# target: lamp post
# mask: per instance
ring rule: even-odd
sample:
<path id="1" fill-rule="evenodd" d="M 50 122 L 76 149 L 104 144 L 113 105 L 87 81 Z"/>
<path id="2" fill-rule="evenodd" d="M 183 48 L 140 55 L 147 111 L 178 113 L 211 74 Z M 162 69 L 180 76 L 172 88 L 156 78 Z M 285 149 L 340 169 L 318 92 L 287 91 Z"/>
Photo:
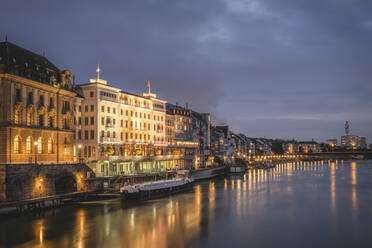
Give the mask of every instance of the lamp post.
<path id="1" fill-rule="evenodd" d="M 38 142 L 36 141 L 34 142 L 35 150 L 35 166 L 37 163 L 37 154 L 38 150 L 37 152 L 38 145 Z"/>
<path id="2" fill-rule="evenodd" d="M 82 145 L 80 144 L 78 144 L 77 148 L 78 146 L 78 160 L 80 164 L 81 162 L 81 151 Z"/>

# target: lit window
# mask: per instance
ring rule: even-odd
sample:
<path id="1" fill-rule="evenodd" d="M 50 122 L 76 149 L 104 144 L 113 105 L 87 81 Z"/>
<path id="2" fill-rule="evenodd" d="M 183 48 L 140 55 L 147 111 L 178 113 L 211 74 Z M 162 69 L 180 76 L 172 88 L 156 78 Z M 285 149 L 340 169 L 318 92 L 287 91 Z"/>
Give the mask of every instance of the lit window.
<path id="1" fill-rule="evenodd" d="M 30 136 L 29 135 L 26 139 L 26 153 L 29 154 L 31 153 L 31 146 L 32 148 L 31 143 L 32 140 Z"/>
<path id="2" fill-rule="evenodd" d="M 20 140 L 18 135 L 14 137 L 14 153 L 18 154 L 19 152 L 20 154 Z"/>
<path id="3" fill-rule="evenodd" d="M 37 142 L 37 151 L 40 155 L 42 152 L 43 141 L 41 137 L 40 136 Z"/>
<path id="4" fill-rule="evenodd" d="M 53 152 L 53 140 L 50 138 L 48 141 L 47 147 L 48 153 L 48 154 L 52 154 Z"/>

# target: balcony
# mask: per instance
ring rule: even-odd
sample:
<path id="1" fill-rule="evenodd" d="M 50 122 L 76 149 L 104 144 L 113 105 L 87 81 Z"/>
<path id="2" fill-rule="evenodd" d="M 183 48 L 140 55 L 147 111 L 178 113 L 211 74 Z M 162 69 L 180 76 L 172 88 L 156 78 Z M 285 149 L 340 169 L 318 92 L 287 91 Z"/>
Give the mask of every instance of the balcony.
<path id="1" fill-rule="evenodd" d="M 121 143 L 120 139 L 116 138 L 106 137 L 100 137 L 100 142 L 103 143 Z"/>
<path id="2" fill-rule="evenodd" d="M 106 123 L 105 127 L 109 129 L 112 129 L 116 127 L 111 123 Z"/>

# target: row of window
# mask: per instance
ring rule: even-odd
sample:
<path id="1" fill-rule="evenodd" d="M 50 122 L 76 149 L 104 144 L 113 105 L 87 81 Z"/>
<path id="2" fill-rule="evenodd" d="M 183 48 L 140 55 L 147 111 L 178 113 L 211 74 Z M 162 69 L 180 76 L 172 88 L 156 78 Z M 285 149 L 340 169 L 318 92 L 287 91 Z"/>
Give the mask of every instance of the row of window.
<path id="1" fill-rule="evenodd" d="M 125 115 L 133 117 L 133 116 L 137 118 L 139 117 L 140 118 L 150 119 L 151 118 L 149 113 L 145 113 L 133 111 L 131 110 L 132 111 L 125 110 Z M 160 121 L 164 121 L 164 116 L 154 115 L 154 120 Z M 107 113 L 111 113 L 111 107 L 106 107 L 106 111 Z M 101 112 L 105 112 L 105 106 L 101 106 Z M 116 114 L 116 108 L 112 108 L 113 115 L 114 114 Z M 121 116 L 122 115 L 124 115 L 124 111 L 122 108 L 120 111 Z"/>
<path id="2" fill-rule="evenodd" d="M 94 117 L 84 117 L 84 125 L 89 125 L 90 122 L 90 125 L 94 125 Z M 78 125 L 82 125 L 82 117 L 78 117 L 77 121 L 75 118 L 74 121 L 75 125 L 78 124 Z"/>
<path id="3" fill-rule="evenodd" d="M 43 127 L 48 127 L 53 128 L 56 126 L 55 123 L 55 117 L 53 116 L 48 116 L 47 119 L 47 123 L 45 115 L 41 114 L 37 116 L 38 124 L 38 126 Z M 26 116 L 26 125 L 28 126 L 32 126 L 36 125 L 34 118 L 34 112 L 32 111 L 27 111 Z M 14 117 L 14 123 L 18 125 L 23 123 L 22 116 L 22 111 L 18 110 L 15 110 Z M 62 123 L 63 125 L 63 129 L 70 129 L 70 121 L 68 118 L 64 118 Z"/>
<path id="4" fill-rule="evenodd" d="M 45 146 L 44 141 L 42 137 L 39 137 L 35 143 L 33 145 L 32 140 L 34 139 L 30 136 L 29 135 L 26 139 L 25 148 L 25 153 L 28 154 L 35 153 L 32 147 L 35 146 L 36 150 L 37 153 L 40 154 L 44 153 Z M 19 154 L 22 153 L 21 146 L 21 139 L 19 135 L 15 136 L 13 141 L 14 151 L 15 154 Z M 54 153 L 54 143 L 53 139 L 49 138 L 47 142 L 46 151 L 49 155 Z"/>
<path id="5" fill-rule="evenodd" d="M 93 140 L 95 137 L 94 130 L 85 130 L 84 133 L 84 140 L 89 140 L 89 139 Z M 83 139 L 82 135 L 82 131 L 80 130 L 79 129 L 76 135 L 76 139 L 81 140 Z"/>
<path id="6" fill-rule="evenodd" d="M 130 123 L 127 119 L 125 122 L 125 128 L 138 128 L 146 130 L 151 131 L 151 128 L 150 123 L 143 123 L 139 121 L 130 121 Z M 106 123 L 104 117 L 102 117 L 101 120 L 101 125 L 116 125 L 116 119 L 112 119 L 109 117 L 106 118 Z M 164 128 L 165 127 L 161 124 L 155 124 L 153 125 L 154 129 L 152 130 L 157 131 L 162 131 Z M 124 120 L 121 120 L 120 123 L 120 127 L 124 127 Z"/>
<path id="7" fill-rule="evenodd" d="M 129 140 L 150 140 L 151 138 L 152 137 L 148 134 L 134 133 L 130 133 L 126 132 L 126 133 L 121 132 L 120 135 L 120 140 Z M 110 131 L 102 131 L 101 133 L 101 137 L 106 137 L 111 138 L 111 135 L 112 137 L 112 138 L 116 138 L 116 132 L 114 131 L 113 130 L 112 135 Z M 153 138 L 154 141 L 164 141 L 164 138 L 162 137 L 158 137 L 154 135 Z"/>
<path id="8" fill-rule="evenodd" d="M 27 95 L 27 105 L 32 104 L 34 104 L 34 97 L 33 92 L 28 92 Z M 15 94 L 16 92 L 15 97 L 16 102 L 18 102 L 22 101 L 22 98 L 21 89 L 17 88 Z M 39 100 L 38 104 L 43 106 L 45 104 L 44 99 L 44 95 L 39 95 Z M 49 105 L 50 107 L 54 107 L 54 99 L 55 98 L 51 97 L 49 99 Z"/>
<path id="9" fill-rule="evenodd" d="M 149 102 L 145 101 L 143 101 L 143 102 L 137 99 L 132 99 L 125 96 L 126 97 L 121 98 L 122 102 L 123 103 L 129 105 L 131 105 L 141 107 L 149 108 L 150 106 Z"/>

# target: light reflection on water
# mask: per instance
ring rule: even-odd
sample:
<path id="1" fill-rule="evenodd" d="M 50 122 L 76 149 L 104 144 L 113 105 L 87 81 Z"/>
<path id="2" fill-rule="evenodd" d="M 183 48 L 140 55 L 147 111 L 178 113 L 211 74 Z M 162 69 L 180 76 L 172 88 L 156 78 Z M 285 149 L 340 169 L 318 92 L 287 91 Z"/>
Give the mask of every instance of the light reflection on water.
<path id="1" fill-rule="evenodd" d="M 370 247 L 372 238 L 368 230 L 372 219 L 372 161 L 339 161 L 333 162 L 311 162 L 281 163 L 275 169 L 249 171 L 243 175 L 232 175 L 227 178 L 206 182 L 197 183 L 192 192 L 153 201 L 132 208 L 122 209 L 119 201 L 111 201 L 97 202 L 47 211 L 39 215 L 27 215 L 22 217 L 2 219 L 0 223 L 0 247 L 181 247 L 226 247 L 227 243 L 230 247 L 246 247 L 247 243 L 254 247 L 265 247 L 276 246 L 280 243 L 284 247 L 348 247 Z"/>

